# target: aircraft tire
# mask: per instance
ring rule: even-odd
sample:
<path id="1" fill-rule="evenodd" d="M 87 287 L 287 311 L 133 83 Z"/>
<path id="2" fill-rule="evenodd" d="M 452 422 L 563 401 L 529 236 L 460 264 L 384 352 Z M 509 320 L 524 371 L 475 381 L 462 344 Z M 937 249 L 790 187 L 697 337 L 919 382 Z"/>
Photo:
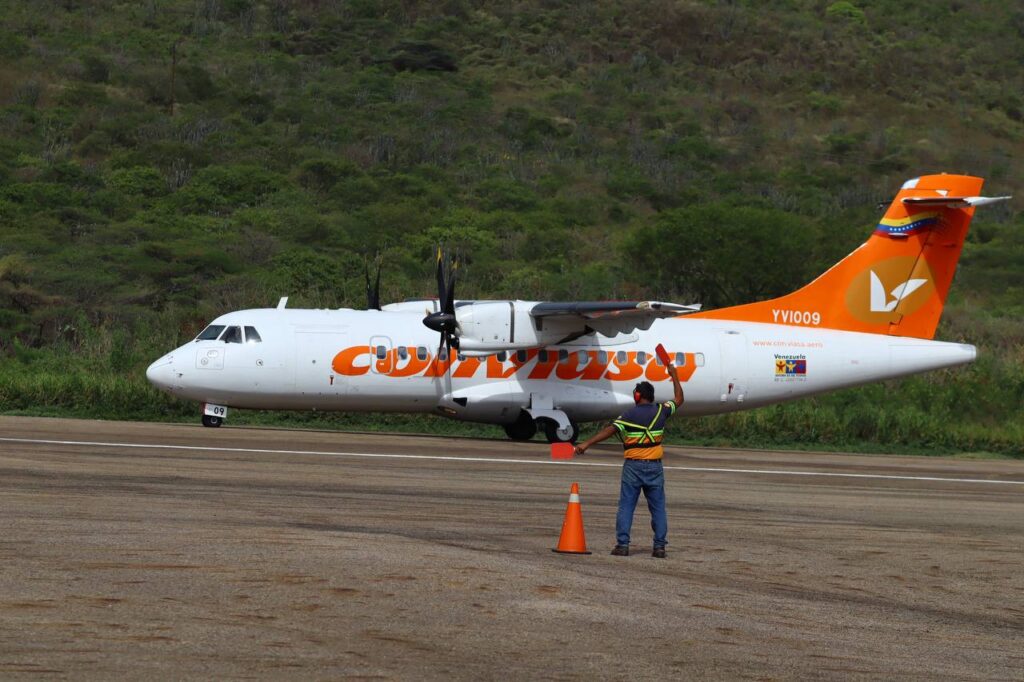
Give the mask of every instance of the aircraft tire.
<path id="1" fill-rule="evenodd" d="M 209 415 L 202 415 L 202 423 L 204 427 L 220 427 L 223 422 L 223 418 Z"/>
<path id="2" fill-rule="evenodd" d="M 574 422 L 570 422 L 570 426 L 569 433 L 560 429 L 556 421 L 549 419 L 545 419 L 543 426 L 546 437 L 549 443 L 576 442 L 579 434 L 579 426 Z"/>
<path id="3" fill-rule="evenodd" d="M 527 441 L 533 438 L 537 431 L 537 424 L 526 413 L 522 413 L 517 421 L 510 424 L 504 425 L 505 432 L 511 440 L 522 441 Z"/>

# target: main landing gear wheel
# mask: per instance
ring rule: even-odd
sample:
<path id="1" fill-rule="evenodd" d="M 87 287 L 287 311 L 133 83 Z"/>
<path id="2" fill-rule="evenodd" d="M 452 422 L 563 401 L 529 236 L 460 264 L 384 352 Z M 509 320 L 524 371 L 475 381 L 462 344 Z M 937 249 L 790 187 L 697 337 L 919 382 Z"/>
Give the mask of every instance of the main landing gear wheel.
<path id="1" fill-rule="evenodd" d="M 532 439 L 537 431 L 537 426 L 534 420 L 527 414 L 523 412 L 515 423 L 504 425 L 505 432 L 510 439 L 518 441 L 526 441 Z"/>
<path id="2" fill-rule="evenodd" d="M 575 443 L 579 433 L 579 426 L 574 422 L 571 421 L 568 428 L 560 428 L 555 420 L 545 419 L 543 426 L 547 440 L 551 443 L 570 442 Z"/>
<path id="3" fill-rule="evenodd" d="M 203 426 L 208 427 L 220 427 L 223 422 L 223 418 L 209 415 L 202 415 L 202 422 Z"/>

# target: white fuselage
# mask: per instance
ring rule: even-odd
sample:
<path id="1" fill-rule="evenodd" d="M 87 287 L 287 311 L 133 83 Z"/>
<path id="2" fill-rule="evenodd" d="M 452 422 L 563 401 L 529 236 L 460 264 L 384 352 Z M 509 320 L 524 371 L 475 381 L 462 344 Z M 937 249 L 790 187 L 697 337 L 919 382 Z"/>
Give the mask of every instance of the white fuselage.
<path id="1" fill-rule="evenodd" d="M 561 345 L 478 358 L 468 357 L 446 363 L 437 361 L 438 335 L 422 325 L 423 310 L 371 311 L 278 309 L 239 310 L 220 317 L 213 324 L 257 328 L 261 342 L 237 343 L 212 340 L 191 341 L 154 362 L 146 374 L 155 385 L 183 398 L 239 408 L 440 413 L 456 419 L 502 424 L 514 422 L 523 409 L 543 403 L 579 422 L 613 418 L 633 403 L 632 390 L 637 381 L 650 380 L 660 401 L 672 397 L 671 383 L 653 351 L 660 342 L 676 358 L 684 389 L 683 415 L 707 415 L 757 407 L 842 388 L 972 362 L 977 354 L 972 345 L 805 327 L 680 317 L 655 321 L 650 329 L 611 337 L 592 334 Z"/>

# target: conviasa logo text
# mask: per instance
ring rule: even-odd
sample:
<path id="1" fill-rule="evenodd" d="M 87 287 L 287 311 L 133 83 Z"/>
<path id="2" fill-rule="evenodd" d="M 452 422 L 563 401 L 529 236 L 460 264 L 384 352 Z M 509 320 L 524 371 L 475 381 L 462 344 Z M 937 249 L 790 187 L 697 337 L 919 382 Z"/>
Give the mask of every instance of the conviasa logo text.
<path id="1" fill-rule="evenodd" d="M 489 379 L 580 380 L 633 381 L 645 379 L 653 383 L 669 380 L 667 368 L 656 361 L 653 353 L 638 351 L 598 351 L 594 350 L 552 351 L 529 350 L 510 353 L 502 361 L 497 354 L 479 358 L 470 357 L 441 359 L 429 353 L 419 353 L 415 347 L 384 348 L 380 355 L 372 345 L 351 346 L 337 353 L 332 362 L 332 368 L 336 374 L 346 376 L 360 376 L 370 372 L 391 377 L 440 377 L 449 372 L 453 378 L 485 377 Z M 688 381 L 697 369 L 698 353 L 677 353 L 684 361 L 676 364 L 675 370 L 680 381 Z"/>

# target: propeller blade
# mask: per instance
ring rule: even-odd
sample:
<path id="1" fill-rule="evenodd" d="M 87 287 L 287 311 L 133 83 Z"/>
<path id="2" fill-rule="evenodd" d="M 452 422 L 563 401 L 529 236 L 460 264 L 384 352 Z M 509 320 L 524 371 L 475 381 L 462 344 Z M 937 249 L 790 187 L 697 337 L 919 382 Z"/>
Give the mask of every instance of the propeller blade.
<path id="1" fill-rule="evenodd" d="M 455 294 L 455 286 L 457 278 L 458 268 L 458 261 L 453 259 L 448 282 L 448 286 L 446 292 L 446 303 L 445 312 L 454 316 L 455 312 L 454 308 Z"/>
<path id="2" fill-rule="evenodd" d="M 373 305 L 374 309 L 381 310 L 380 297 L 380 287 L 382 263 L 381 259 L 378 255 L 376 277 L 373 295 Z"/>
<path id="3" fill-rule="evenodd" d="M 440 312 L 445 310 L 445 293 L 446 289 L 444 273 L 443 256 L 442 250 L 439 244 L 437 251 L 437 260 L 436 275 L 438 291 L 439 308 Z"/>
<path id="4" fill-rule="evenodd" d="M 438 308 L 436 312 L 428 312 L 423 320 L 423 324 L 432 330 L 439 332 L 440 338 L 435 362 L 442 363 L 442 350 L 445 350 L 444 361 L 446 365 L 446 373 L 450 372 L 453 358 L 452 349 L 458 349 L 459 343 L 457 335 L 458 325 L 454 304 L 455 296 L 455 285 L 458 269 L 458 262 L 454 258 L 449 264 L 446 260 L 442 246 L 438 245 L 437 249 L 436 272 L 438 291 Z"/>
<path id="5" fill-rule="evenodd" d="M 379 253 L 375 259 L 377 268 L 375 284 L 371 287 L 371 282 L 368 262 L 364 262 L 364 277 L 366 289 L 367 301 L 367 310 L 381 310 L 380 299 L 380 286 L 382 263 Z"/>
<path id="6" fill-rule="evenodd" d="M 367 300 L 367 310 L 372 309 L 372 295 L 370 283 L 369 271 L 368 264 L 364 262 L 364 277 L 366 290 Z"/>

